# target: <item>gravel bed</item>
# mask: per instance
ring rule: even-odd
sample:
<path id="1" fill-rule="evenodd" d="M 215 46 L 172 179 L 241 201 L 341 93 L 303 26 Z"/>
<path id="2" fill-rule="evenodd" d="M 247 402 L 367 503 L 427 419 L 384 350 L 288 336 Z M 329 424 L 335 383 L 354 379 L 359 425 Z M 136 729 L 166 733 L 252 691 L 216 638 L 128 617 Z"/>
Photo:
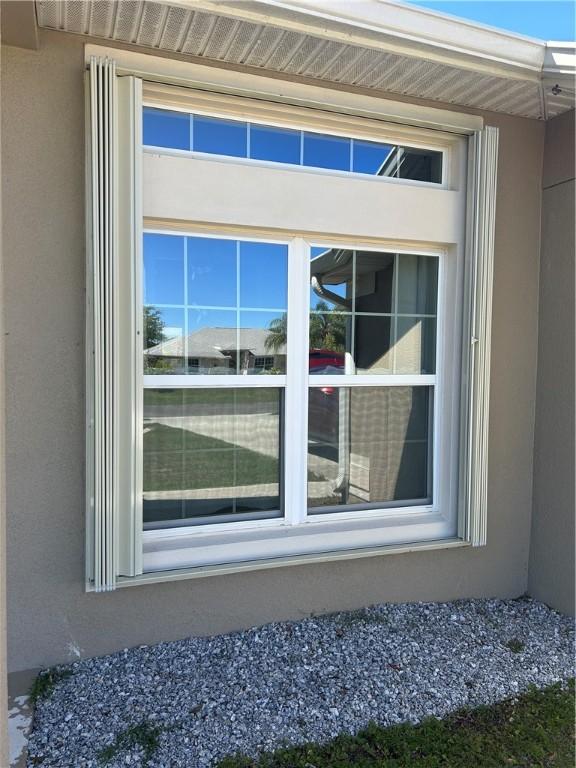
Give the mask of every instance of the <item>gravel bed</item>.
<path id="1" fill-rule="evenodd" d="M 542 687 L 574 675 L 574 622 L 533 600 L 514 600 L 470 600 L 448 603 L 381 605 L 360 611 L 271 624 L 232 634 L 145 646 L 70 665 L 71 676 L 61 680 L 49 697 L 38 703 L 29 748 L 29 766 L 95 768 L 102 765 L 101 751 L 115 742 L 120 746 L 106 764 L 111 768 L 147 765 L 151 768 L 209 768 L 225 755 L 241 751 L 252 755 L 290 743 L 329 740 L 344 731 L 354 733 L 373 720 L 385 725 L 405 721 L 416 722 L 428 715 L 442 716 L 454 709 L 493 702 L 517 694 L 532 684 Z M 147 762 L 142 749 L 120 735 L 141 722 L 159 729 L 159 745 Z"/>

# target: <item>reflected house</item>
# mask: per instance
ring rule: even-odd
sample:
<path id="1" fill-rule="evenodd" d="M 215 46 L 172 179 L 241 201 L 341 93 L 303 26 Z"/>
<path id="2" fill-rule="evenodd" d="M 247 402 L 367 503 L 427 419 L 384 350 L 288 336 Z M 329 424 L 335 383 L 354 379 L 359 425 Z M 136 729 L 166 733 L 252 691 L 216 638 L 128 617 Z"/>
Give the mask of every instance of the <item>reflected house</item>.
<path id="1" fill-rule="evenodd" d="M 285 344 L 271 351 L 266 344 L 271 332 L 265 328 L 205 327 L 190 333 L 186 336 L 178 335 L 145 350 L 145 373 L 172 374 L 182 373 L 195 374 L 236 374 L 262 373 L 285 370 Z"/>

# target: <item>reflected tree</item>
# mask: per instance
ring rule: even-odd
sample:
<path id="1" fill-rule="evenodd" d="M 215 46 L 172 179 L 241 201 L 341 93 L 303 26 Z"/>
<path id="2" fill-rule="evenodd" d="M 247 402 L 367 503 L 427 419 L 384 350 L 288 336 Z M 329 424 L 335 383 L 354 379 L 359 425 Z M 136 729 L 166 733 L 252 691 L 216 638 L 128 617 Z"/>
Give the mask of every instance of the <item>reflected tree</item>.
<path id="1" fill-rule="evenodd" d="M 331 309 L 326 302 L 320 301 L 310 316 L 310 347 L 316 349 L 327 349 L 339 352 L 344 352 L 346 343 L 346 314 Z M 281 317 L 273 319 L 268 328 L 268 335 L 265 342 L 266 351 L 277 353 L 286 347 L 287 339 L 287 316 L 285 312 Z"/>
<path id="2" fill-rule="evenodd" d="M 161 343 L 165 340 L 164 330 L 165 324 L 160 311 L 151 306 L 144 306 L 144 349 L 149 349 Z"/>

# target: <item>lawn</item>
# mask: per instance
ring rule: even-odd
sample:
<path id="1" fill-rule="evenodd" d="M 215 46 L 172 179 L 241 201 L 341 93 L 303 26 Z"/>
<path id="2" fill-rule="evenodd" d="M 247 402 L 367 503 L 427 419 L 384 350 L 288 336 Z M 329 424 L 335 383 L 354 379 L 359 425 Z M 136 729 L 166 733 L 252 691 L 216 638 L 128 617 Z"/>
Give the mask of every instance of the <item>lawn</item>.
<path id="1" fill-rule="evenodd" d="M 281 750 L 254 760 L 241 755 L 227 758 L 218 764 L 218 768 L 355 768 L 527 768 L 573 768 L 575 760 L 574 735 L 574 679 L 567 688 L 557 685 L 541 690 L 533 689 L 516 698 L 493 705 L 458 712 L 442 720 L 431 718 L 418 725 L 402 725 L 385 728 L 373 724 L 356 736 L 341 736 L 327 744 L 310 744 Z"/>
<path id="2" fill-rule="evenodd" d="M 269 403 L 277 411 L 281 389 L 275 388 L 272 381 L 270 388 L 173 388 L 145 388 L 144 393 L 144 406 L 161 405 L 170 405 L 185 406 L 201 404 L 221 404 L 240 405 L 244 403 Z"/>
<path id="3" fill-rule="evenodd" d="M 279 462 L 277 458 L 231 444 L 231 443 L 178 428 L 152 422 L 146 424 L 148 430 L 144 436 L 144 491 L 161 491 L 166 490 L 224 488 L 240 485 L 279 484 Z"/>

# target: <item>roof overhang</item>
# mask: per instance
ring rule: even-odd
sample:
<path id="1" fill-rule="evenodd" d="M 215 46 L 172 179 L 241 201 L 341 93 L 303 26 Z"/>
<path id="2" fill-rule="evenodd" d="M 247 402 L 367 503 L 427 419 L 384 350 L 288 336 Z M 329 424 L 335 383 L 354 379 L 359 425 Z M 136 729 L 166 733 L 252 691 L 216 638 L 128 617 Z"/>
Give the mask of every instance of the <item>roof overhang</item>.
<path id="1" fill-rule="evenodd" d="M 576 48 L 574 43 L 548 43 L 391 0 L 189 0 L 137 0 L 126 2 L 35 0 L 39 27 L 97 37 L 195 60 L 223 62 L 240 69 L 275 72 L 291 79 L 302 78 L 426 99 L 535 118 L 546 119 L 574 107 L 574 78 L 576 71 Z"/>

